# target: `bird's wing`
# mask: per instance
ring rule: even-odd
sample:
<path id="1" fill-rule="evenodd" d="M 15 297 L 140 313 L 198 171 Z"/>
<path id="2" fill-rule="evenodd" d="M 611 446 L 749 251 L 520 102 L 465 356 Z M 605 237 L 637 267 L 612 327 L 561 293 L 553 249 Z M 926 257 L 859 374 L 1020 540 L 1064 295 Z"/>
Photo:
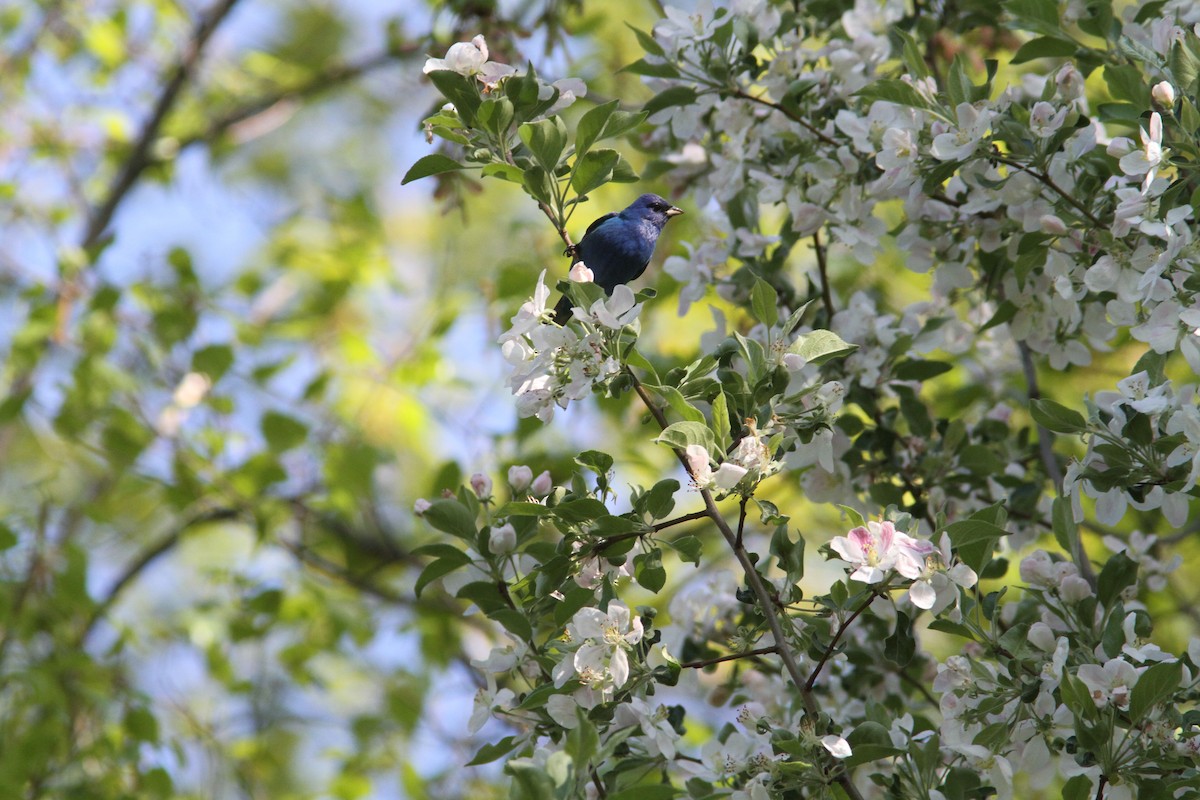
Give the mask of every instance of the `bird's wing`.
<path id="1" fill-rule="evenodd" d="M 598 218 L 591 223 L 586 230 L 584 236 L 585 237 L 607 220 L 617 216 L 619 212 L 610 212 Z"/>

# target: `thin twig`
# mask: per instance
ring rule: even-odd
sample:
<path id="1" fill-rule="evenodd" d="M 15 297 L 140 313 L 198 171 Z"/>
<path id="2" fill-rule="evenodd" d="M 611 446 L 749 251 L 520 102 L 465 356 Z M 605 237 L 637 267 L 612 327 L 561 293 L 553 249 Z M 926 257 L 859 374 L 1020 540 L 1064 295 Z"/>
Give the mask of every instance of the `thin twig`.
<path id="1" fill-rule="evenodd" d="M 681 524 L 700 519 L 706 518 L 708 515 L 706 511 L 699 511 L 691 513 L 654 525 L 652 529 L 656 532 Z"/>
<path id="2" fill-rule="evenodd" d="M 990 156 L 992 160 L 1019 170 L 1033 177 L 1060 196 L 1083 215 L 1098 231 L 1107 227 L 1085 206 L 1076 198 L 1058 185 L 1050 176 L 1012 159 L 994 153 Z"/>
<path id="3" fill-rule="evenodd" d="M 208 523 L 236 519 L 240 512 L 234 509 L 226 508 L 206 512 L 186 521 L 162 539 L 149 547 L 140 554 L 128 565 L 101 600 L 97 603 L 77 639 L 81 647 L 86 645 L 101 619 L 107 615 L 129 585 L 152 564 L 179 544 L 184 534 L 195 527 Z"/>
<path id="4" fill-rule="evenodd" d="M 820 239 L 819 230 L 812 234 L 813 245 L 817 260 L 823 302 L 827 316 L 827 324 L 831 324 L 835 311 L 827 269 L 826 250 Z"/>
<path id="5" fill-rule="evenodd" d="M 818 129 L 811 123 L 780 104 L 760 96 L 751 95 L 743 89 L 739 89 L 733 94 L 737 97 L 760 104 L 778 111 L 793 121 L 798 123 L 825 144 L 833 147 L 837 147 L 837 142 L 829 136 Z"/>
<path id="6" fill-rule="evenodd" d="M 117 208 L 143 172 L 153 161 L 150 152 L 170 111 L 174 106 L 191 75 L 209 39 L 239 0 L 220 0 L 208 15 L 198 22 L 176 66 L 154 105 L 151 115 L 144 124 L 129 154 L 101 202 L 89 215 L 81 243 L 84 249 L 94 246 L 100 239 L 107 228 Z"/>
<path id="7" fill-rule="evenodd" d="M 680 664 L 681 668 L 695 669 L 699 669 L 730 661 L 770 654 L 778 653 L 778 646 L 770 646 L 744 652 L 729 654 L 724 656 L 708 659 L 688 662 Z"/>
<path id="8" fill-rule="evenodd" d="M 736 535 L 718 509 L 709 489 L 700 488 L 706 511 L 732 550 L 762 610 L 763 616 L 774 639 L 777 653 L 794 685 L 798 690 L 807 715 L 815 717 L 820 713 L 820 709 L 812 693 L 806 685 L 804 677 L 795 656 L 792 652 L 778 615 L 776 606 L 777 600 L 768 590 L 756 566 L 744 548 L 738 543 Z M 661 428 L 666 429 L 669 424 L 661 409 L 654 404 L 649 394 L 631 369 L 626 368 L 626 373 L 631 380 L 633 387 Z M 836 779 L 851 800 L 864 800 L 846 771 L 841 771 Z M 687 473 L 691 474 L 686 457 L 682 451 L 672 449 Z"/>
<path id="9" fill-rule="evenodd" d="M 862 614 L 871 604 L 875 600 L 875 595 L 871 594 L 850 617 L 840 624 L 833 638 L 805 684 L 806 691 L 811 692 L 817 680 L 822 669 L 834 652 L 841 637 L 858 616 Z"/>
<path id="10" fill-rule="evenodd" d="M 1056 495 L 1062 497 L 1063 485 L 1063 473 L 1053 451 L 1051 433 L 1038 423 L 1037 430 L 1039 455 L 1048 475 L 1054 484 Z M 1017 342 L 1027 386 L 1027 395 L 1031 401 L 1038 400 L 1041 396 L 1032 352 L 1026 342 Z M 1089 558 L 1083 546 L 1082 535 L 1073 537 L 1071 556 L 1081 576 L 1095 589 L 1097 585 L 1097 578 Z"/>

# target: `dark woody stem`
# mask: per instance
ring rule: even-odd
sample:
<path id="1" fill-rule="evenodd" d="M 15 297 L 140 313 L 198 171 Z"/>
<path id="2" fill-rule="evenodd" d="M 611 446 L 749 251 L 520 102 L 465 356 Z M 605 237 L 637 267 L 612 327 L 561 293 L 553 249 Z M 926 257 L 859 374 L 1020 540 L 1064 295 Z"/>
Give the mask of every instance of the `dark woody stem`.
<path id="1" fill-rule="evenodd" d="M 806 714 L 814 718 L 819 715 L 820 709 L 790 647 L 778 614 L 778 600 L 766 586 L 760 573 L 744 547 L 738 535 L 734 532 L 717 507 L 714 499 L 709 489 L 699 488 L 706 514 L 718 529 L 733 552 L 762 611 L 765 620 L 775 642 L 774 648 L 794 686 L 798 689 Z M 660 427 L 665 430 L 670 424 L 662 411 L 653 401 L 648 392 L 630 368 L 626 367 L 626 372 L 635 390 Z M 836 779 L 850 800 L 864 800 L 848 774 L 844 769 L 837 775 Z M 677 458 L 690 476 L 691 471 L 684 453 L 674 448 Z"/>

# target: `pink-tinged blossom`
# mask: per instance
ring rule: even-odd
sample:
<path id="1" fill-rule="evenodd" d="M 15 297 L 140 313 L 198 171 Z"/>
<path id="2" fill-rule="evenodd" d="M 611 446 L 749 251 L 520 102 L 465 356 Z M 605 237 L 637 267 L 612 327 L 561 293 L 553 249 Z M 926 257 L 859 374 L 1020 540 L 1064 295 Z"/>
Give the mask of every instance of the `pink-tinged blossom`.
<path id="1" fill-rule="evenodd" d="M 553 489 L 553 480 L 549 472 L 544 470 L 532 482 L 530 488 L 530 492 L 534 497 L 543 498 L 550 494 Z"/>
<path id="2" fill-rule="evenodd" d="M 1168 81 L 1163 81 L 1154 85 L 1151 90 L 1151 96 L 1155 101 L 1168 108 L 1173 108 L 1176 97 L 1176 93 L 1174 88 Z"/>
<path id="3" fill-rule="evenodd" d="M 486 475 L 482 473 L 475 473 L 470 478 L 470 484 L 475 494 L 481 499 L 486 499 L 491 496 L 493 484 L 490 478 Z"/>
<path id="4" fill-rule="evenodd" d="M 923 569 L 924 557 L 933 550 L 930 543 L 916 540 L 903 533 L 896 531 L 893 523 L 889 521 L 878 522 L 870 521 L 866 527 L 855 527 L 844 537 L 834 537 L 829 546 L 844 560 L 856 568 L 849 578 L 869 584 L 879 583 L 884 580 L 888 571 L 895 569 L 909 579 L 918 577 Z"/>
<path id="5" fill-rule="evenodd" d="M 592 270 L 586 266 L 585 262 L 579 261 L 574 264 L 571 268 L 568 276 L 571 281 L 585 283 L 594 281 L 594 275 Z"/>
<path id="6" fill-rule="evenodd" d="M 508 483 L 513 490 L 518 493 L 522 492 L 528 488 L 532 481 L 533 477 L 531 468 L 524 465 L 515 465 L 510 467 L 507 473 Z"/>
<path id="7" fill-rule="evenodd" d="M 928 545 L 928 552 L 920 559 L 923 549 L 902 548 L 899 561 L 912 561 L 911 567 L 906 565 L 907 571 L 920 570 L 909 590 L 909 599 L 916 607 L 938 613 L 959 600 L 958 587 L 969 588 L 975 585 L 978 579 L 973 569 L 962 563 L 952 563 L 951 543 L 948 535 L 943 534 L 939 547 L 935 549 L 931 543 L 915 540 L 920 545 Z"/>

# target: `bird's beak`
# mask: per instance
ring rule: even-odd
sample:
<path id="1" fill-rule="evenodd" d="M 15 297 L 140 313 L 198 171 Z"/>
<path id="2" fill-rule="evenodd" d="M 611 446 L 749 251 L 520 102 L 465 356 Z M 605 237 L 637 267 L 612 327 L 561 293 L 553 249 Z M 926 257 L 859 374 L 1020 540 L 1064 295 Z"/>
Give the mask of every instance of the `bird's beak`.
<path id="1" fill-rule="evenodd" d="M 683 210 L 677 207 L 671 206 L 665 213 L 668 218 L 683 214 L 684 212 Z"/>

